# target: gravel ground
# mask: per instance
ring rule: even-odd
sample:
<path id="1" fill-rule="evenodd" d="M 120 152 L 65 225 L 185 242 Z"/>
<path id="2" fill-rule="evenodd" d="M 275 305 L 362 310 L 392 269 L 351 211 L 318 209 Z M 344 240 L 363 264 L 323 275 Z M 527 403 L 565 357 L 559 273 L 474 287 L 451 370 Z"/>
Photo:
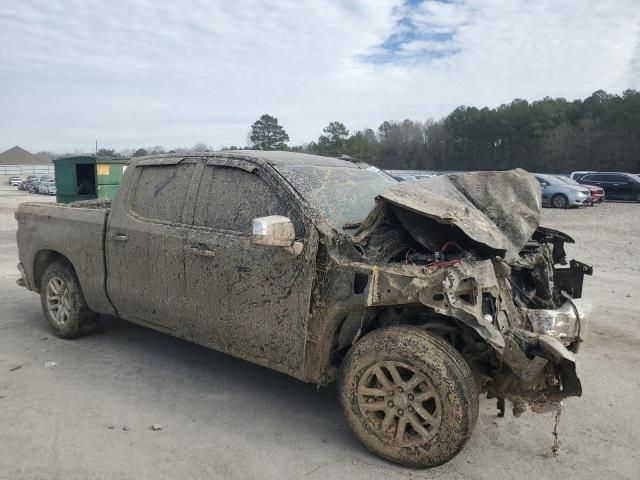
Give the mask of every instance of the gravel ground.
<path id="1" fill-rule="evenodd" d="M 494 401 L 482 401 L 477 429 L 465 450 L 448 465 L 427 471 L 405 470 L 368 454 L 352 436 L 343 421 L 333 386 L 319 389 L 274 372 L 117 319 L 105 318 L 101 333 L 69 342 L 53 337 L 44 321 L 37 295 L 17 286 L 14 209 L 22 201 L 50 201 L 54 199 L 15 191 L 1 182 L 0 194 L 0 479 L 148 479 L 169 478 L 200 479 L 407 479 L 414 478 L 483 479 L 542 478 L 565 479 L 638 478 L 640 429 L 637 401 L 640 396 L 640 338 L 639 313 L 640 283 L 639 204 L 609 203 L 592 208 L 563 211 L 544 209 L 544 225 L 563 229 L 579 243 L 567 248 L 570 255 L 595 266 L 595 277 L 587 278 L 585 292 L 598 305 L 589 336 L 578 357 L 585 396 L 567 401 L 560 423 L 560 456 L 551 456 L 553 420 L 552 414 L 497 417 Z M 154 423 L 163 427 L 153 431 Z"/>

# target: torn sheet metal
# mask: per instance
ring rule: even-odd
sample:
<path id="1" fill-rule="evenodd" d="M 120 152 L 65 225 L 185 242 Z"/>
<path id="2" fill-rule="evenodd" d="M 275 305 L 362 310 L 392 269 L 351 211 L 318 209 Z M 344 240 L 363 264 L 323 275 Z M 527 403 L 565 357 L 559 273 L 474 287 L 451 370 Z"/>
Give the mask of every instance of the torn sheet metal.
<path id="1" fill-rule="evenodd" d="M 433 245 L 423 243 L 433 236 L 433 227 L 429 233 L 419 231 L 420 222 L 416 223 L 414 213 L 426 217 L 441 225 L 454 226 L 470 239 L 494 251 L 508 259 L 516 258 L 539 225 L 541 208 L 540 187 L 534 176 L 522 169 L 503 172 L 477 172 L 439 176 L 417 181 L 399 183 L 383 191 L 378 198 L 378 203 L 391 205 L 402 225 L 426 248 L 433 250 Z M 361 237 L 377 225 L 381 225 L 380 216 L 388 215 L 388 211 L 379 205 L 369 215 L 357 232 Z"/>
<path id="2" fill-rule="evenodd" d="M 482 313 L 483 295 L 488 294 L 495 299 L 499 299 L 499 284 L 491 261 L 476 261 L 462 260 L 458 264 L 443 268 L 406 265 L 387 265 L 382 268 L 374 268 L 367 293 L 367 306 L 375 306 L 420 303 L 432 308 L 436 312 L 446 316 L 456 318 L 471 327 L 495 349 L 501 354 L 505 346 L 504 339 L 493 323 L 493 316 Z"/>

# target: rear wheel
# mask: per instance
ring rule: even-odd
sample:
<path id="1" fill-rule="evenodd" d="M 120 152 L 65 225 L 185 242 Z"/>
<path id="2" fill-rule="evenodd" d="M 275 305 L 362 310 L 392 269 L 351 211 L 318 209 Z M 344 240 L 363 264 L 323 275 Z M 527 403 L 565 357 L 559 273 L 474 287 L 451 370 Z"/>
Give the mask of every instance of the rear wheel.
<path id="1" fill-rule="evenodd" d="M 349 426 L 362 443 L 372 452 L 391 461 L 410 467 L 425 468 L 440 465 L 450 460 L 461 451 L 474 429 L 478 413 L 478 392 L 470 369 L 460 354 L 442 339 L 417 328 L 407 327 L 389 327 L 369 333 L 351 349 L 342 365 L 338 385 L 341 404 Z"/>
<path id="2" fill-rule="evenodd" d="M 72 267 L 67 262 L 54 262 L 48 266 L 41 278 L 40 293 L 43 312 L 55 334 L 63 338 L 74 338 L 91 332 L 96 328 L 98 315 L 91 311 L 87 305 L 76 275 Z"/>
<path id="3" fill-rule="evenodd" d="M 551 200 L 551 204 L 556 208 L 567 208 L 569 203 L 568 198 L 563 194 L 557 194 L 553 196 Z"/>

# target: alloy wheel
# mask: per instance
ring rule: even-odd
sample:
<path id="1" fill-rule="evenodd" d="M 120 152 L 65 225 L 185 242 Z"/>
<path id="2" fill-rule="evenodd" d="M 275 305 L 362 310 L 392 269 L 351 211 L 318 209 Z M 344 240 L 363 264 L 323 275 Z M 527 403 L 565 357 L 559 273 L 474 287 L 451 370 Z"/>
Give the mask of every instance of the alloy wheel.
<path id="1" fill-rule="evenodd" d="M 359 406 L 367 425 L 389 444 L 401 447 L 424 444 L 433 438 L 438 431 L 441 421 L 440 398 L 428 377 L 406 363 L 394 361 L 383 361 L 370 366 L 361 378 L 357 389 Z"/>
<path id="2" fill-rule="evenodd" d="M 46 288 L 46 299 L 48 312 L 52 321 L 61 326 L 70 319 L 71 311 L 71 301 L 69 289 L 64 281 L 58 277 L 52 277 L 49 281 Z"/>

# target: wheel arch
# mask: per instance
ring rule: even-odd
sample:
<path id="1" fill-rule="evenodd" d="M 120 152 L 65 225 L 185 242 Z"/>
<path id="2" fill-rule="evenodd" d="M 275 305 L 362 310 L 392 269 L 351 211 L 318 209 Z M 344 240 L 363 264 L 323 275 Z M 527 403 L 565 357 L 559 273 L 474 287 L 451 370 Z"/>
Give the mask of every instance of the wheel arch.
<path id="1" fill-rule="evenodd" d="M 72 262 L 63 254 L 57 251 L 49 249 L 45 249 L 38 251 L 34 257 L 33 266 L 32 270 L 33 274 L 34 290 L 39 293 L 40 289 L 40 285 L 42 276 L 49 265 L 55 262 L 62 262 L 67 264 L 75 271 Z"/>
<path id="2" fill-rule="evenodd" d="M 450 344 L 466 358 L 469 353 L 489 356 L 493 355 L 493 350 L 486 340 L 482 338 L 471 328 L 455 318 L 438 314 L 429 307 L 421 305 L 373 307 L 365 309 L 361 315 L 350 315 L 341 320 L 334 332 L 331 351 L 331 367 L 338 369 L 348 352 L 366 335 L 379 329 L 391 326 L 398 326 L 417 327 L 441 337 Z M 350 337 L 350 341 L 344 341 Z"/>

